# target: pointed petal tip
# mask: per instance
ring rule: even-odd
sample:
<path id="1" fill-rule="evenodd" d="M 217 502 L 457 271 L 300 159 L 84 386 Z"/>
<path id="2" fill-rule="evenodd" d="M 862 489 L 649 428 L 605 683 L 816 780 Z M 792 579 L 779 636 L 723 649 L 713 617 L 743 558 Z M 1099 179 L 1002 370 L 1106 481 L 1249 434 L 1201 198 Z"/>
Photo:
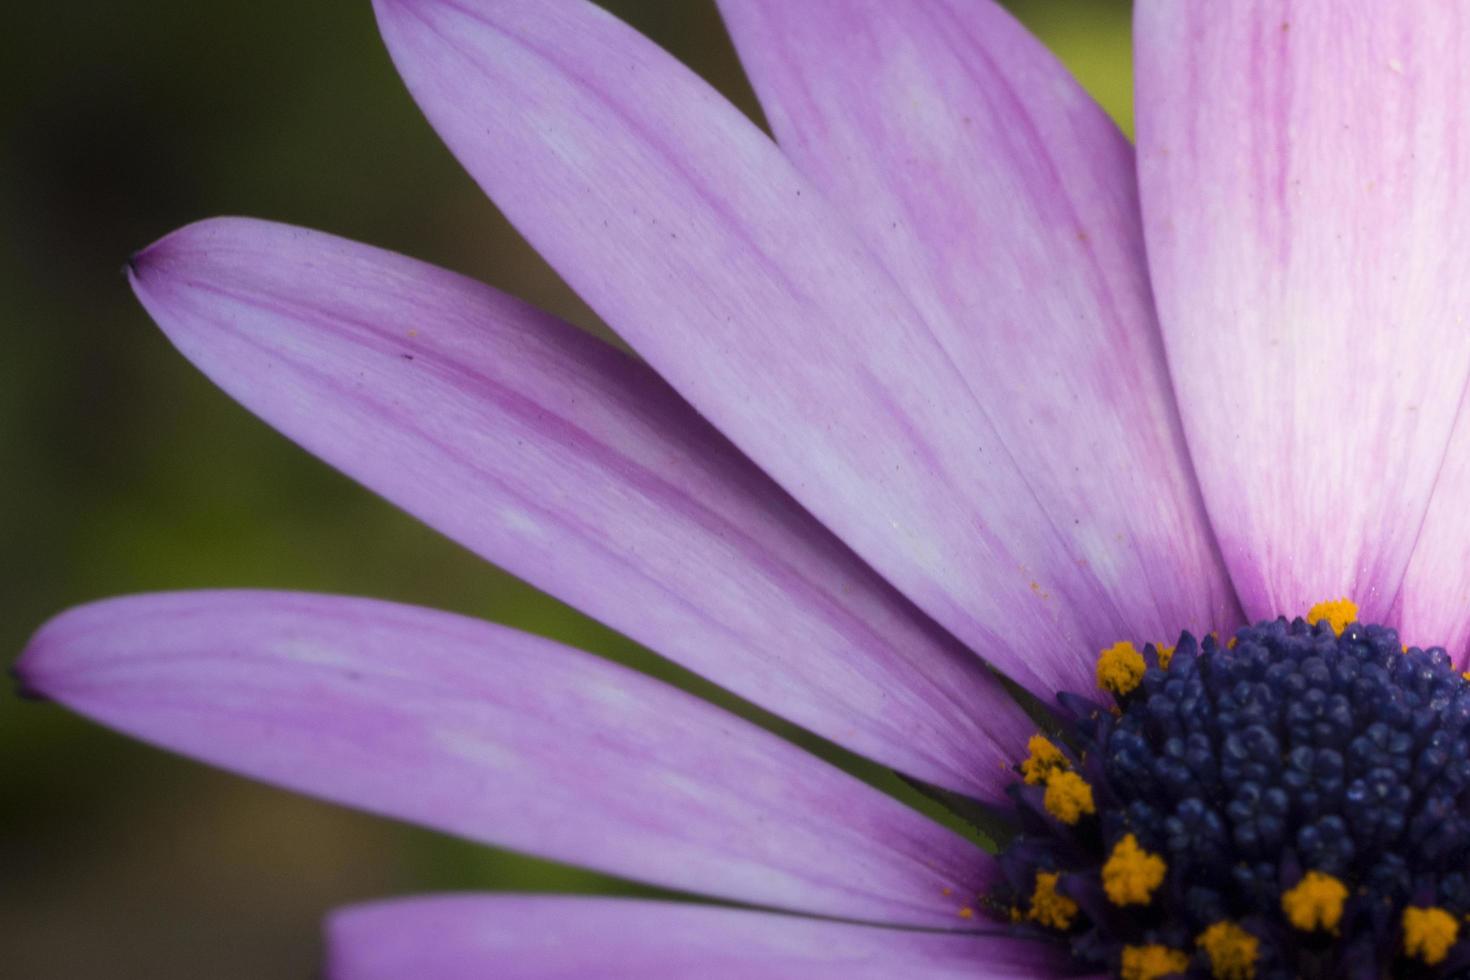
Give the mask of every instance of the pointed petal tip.
<path id="1" fill-rule="evenodd" d="M 209 236 L 227 233 L 230 225 L 237 223 L 248 223 L 251 219 L 212 217 L 193 222 L 170 231 L 132 254 L 125 260 L 124 273 L 136 293 L 146 279 L 157 275 L 166 265 L 166 259 L 189 250 L 189 246 L 202 236 Z"/>
<path id="2" fill-rule="evenodd" d="M 17 696 L 28 701 L 66 703 L 73 694 L 88 687 L 92 670 L 106 662 L 107 649 L 93 642 L 99 631 L 104 634 L 127 628 L 127 621 L 116 616 L 119 610 L 127 611 L 132 603 L 130 596 L 106 596 L 68 607 L 50 617 L 34 630 L 19 654 L 7 669 Z M 163 594 L 182 602 L 185 597 L 211 595 L 206 591 Z"/>
<path id="3" fill-rule="evenodd" d="M 239 215 L 214 215 L 195 220 L 169 231 L 129 256 L 127 263 L 129 268 L 147 267 L 168 254 L 222 239 L 233 239 L 252 234 L 270 233 L 271 229 L 300 232 L 305 230 L 262 219 Z"/>
<path id="4" fill-rule="evenodd" d="M 14 694 L 20 699 L 35 702 L 49 702 L 53 700 L 35 683 L 33 678 L 27 672 L 23 663 L 29 653 L 29 649 L 14 663 L 7 670 L 12 682 Z"/>
<path id="5" fill-rule="evenodd" d="M 57 644 L 56 638 L 76 616 L 79 611 L 94 605 L 89 603 L 64 610 L 48 619 L 34 631 L 17 657 L 7 669 L 15 695 L 22 700 L 41 702 L 57 701 L 58 673 L 65 674 L 65 663 L 57 664 L 58 654 L 64 650 L 64 644 Z"/>
<path id="6" fill-rule="evenodd" d="M 131 254 L 126 261 L 126 267 L 136 276 L 156 265 L 161 255 L 171 250 L 171 246 L 181 239 L 187 240 L 195 230 L 211 225 L 221 220 L 217 218 L 205 218 L 173 229 Z"/>
<path id="7" fill-rule="evenodd" d="M 287 246 L 296 237 L 311 234 L 303 229 L 255 218 L 236 216 L 210 216 L 176 228 L 129 256 L 124 269 L 131 289 L 166 335 L 174 336 L 182 325 L 193 325 L 195 320 L 183 316 L 178 304 L 187 297 L 197 297 L 200 285 L 218 285 L 238 279 L 252 281 L 263 266 L 263 258 Z"/>
<path id="8" fill-rule="evenodd" d="M 157 252 L 162 245 L 178 232 L 170 232 L 169 234 L 130 254 L 125 261 L 122 272 L 136 294 L 148 273 L 156 267 Z"/>

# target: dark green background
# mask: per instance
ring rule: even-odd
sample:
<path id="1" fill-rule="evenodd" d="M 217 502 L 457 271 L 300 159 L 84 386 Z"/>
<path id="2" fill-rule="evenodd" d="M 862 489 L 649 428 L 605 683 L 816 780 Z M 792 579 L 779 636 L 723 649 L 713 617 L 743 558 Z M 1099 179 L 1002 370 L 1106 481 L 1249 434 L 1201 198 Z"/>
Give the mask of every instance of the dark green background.
<path id="1" fill-rule="evenodd" d="M 208 586 L 264 586 L 356 593 L 432 605 L 507 622 L 655 670 L 654 658 L 470 556 L 308 457 L 218 392 L 170 348 L 132 299 L 120 271 L 126 255 L 177 226 L 211 214 L 246 214 L 309 225 L 416 255 L 501 285 L 592 330 L 600 325 L 500 218 L 433 135 L 393 73 L 366 2 L 267 0 L 239 3 L 192 0 L 61 0 L 12 5 L 0 30 L 0 284 L 5 320 L 0 372 L 0 651 L 12 659 L 35 625 L 67 605 L 115 593 Z M 605 879 L 439 837 L 246 782 L 118 738 L 54 706 L 21 702 L 7 689 L 0 696 L 0 974 L 21 978 L 307 977 L 316 969 L 320 915 L 343 901 L 451 887 L 607 888 Z M 1032 0 L 1014 5 L 1127 127 L 1131 117 L 1127 5 L 1105 0 Z M 698 70 L 753 115 L 755 105 L 713 8 L 705 0 L 623 0 L 606 4 Z"/>

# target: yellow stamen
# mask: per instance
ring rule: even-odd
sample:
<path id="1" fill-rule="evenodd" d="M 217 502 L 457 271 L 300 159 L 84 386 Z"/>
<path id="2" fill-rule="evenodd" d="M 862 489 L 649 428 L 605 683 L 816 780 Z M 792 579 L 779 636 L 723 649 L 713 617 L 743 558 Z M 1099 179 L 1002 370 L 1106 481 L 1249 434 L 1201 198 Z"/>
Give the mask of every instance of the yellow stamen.
<path id="1" fill-rule="evenodd" d="M 961 907 L 958 911 L 958 916 L 962 919 L 968 920 L 974 918 L 974 912 L 973 908 L 967 906 L 965 907 Z"/>
<path id="2" fill-rule="evenodd" d="M 1336 930 L 1342 915 L 1344 902 L 1348 895 L 1348 890 L 1342 882 L 1333 876 L 1317 871 L 1309 871 L 1296 886 L 1284 893 L 1281 900 L 1283 910 L 1292 925 L 1299 930 L 1312 931 L 1323 929 Z"/>
<path id="3" fill-rule="evenodd" d="M 1467 681 L 1470 681 L 1470 671 L 1466 671 L 1461 674 L 1462 678 Z"/>
<path id="4" fill-rule="evenodd" d="M 1163 881 L 1167 870 L 1166 862 L 1159 856 L 1141 849 L 1134 834 L 1126 834 L 1114 847 L 1102 870 L 1102 878 L 1105 891 L 1110 901 L 1117 906 L 1148 904 L 1153 893 Z"/>
<path id="5" fill-rule="evenodd" d="M 1176 646 L 1157 644 L 1155 650 L 1160 667 L 1165 670 L 1169 669 L 1173 656 L 1176 650 Z M 1147 948 L 1155 948 L 1153 947 L 1144 947 Z"/>
<path id="6" fill-rule="evenodd" d="M 1069 928 L 1078 912 L 1078 906 L 1073 900 L 1055 891 L 1060 874 L 1048 872 L 1037 872 L 1035 886 L 1027 917 L 1045 927 L 1064 931 Z"/>
<path id="7" fill-rule="evenodd" d="M 1339 599 L 1320 602 L 1310 607 L 1306 618 L 1309 624 L 1316 624 L 1323 620 L 1327 621 L 1336 635 L 1340 636 L 1349 624 L 1357 620 L 1359 608 L 1350 600 L 1345 597 Z"/>
<path id="8" fill-rule="evenodd" d="M 1137 688 L 1143 677 L 1146 666 L 1142 655 L 1131 642 L 1121 641 L 1100 652 L 1096 667 L 1096 678 L 1098 687 L 1119 696 L 1125 695 Z"/>
<path id="9" fill-rule="evenodd" d="M 1409 956 L 1418 958 L 1427 965 L 1434 966 L 1443 961 L 1458 938 L 1459 923 L 1449 912 L 1437 907 L 1418 907 L 1410 906 L 1404 910 L 1402 917 L 1405 953 Z"/>
<path id="10" fill-rule="evenodd" d="M 1063 771 L 1069 768 L 1068 761 L 1060 750 L 1045 736 L 1039 733 L 1030 737 L 1027 745 L 1029 757 L 1020 764 L 1025 784 L 1037 785 L 1044 782 L 1053 771 Z"/>
<path id="11" fill-rule="evenodd" d="M 1160 945 L 1125 946 L 1122 953 L 1120 976 L 1125 980 L 1155 980 L 1160 977 L 1182 973 L 1188 968 L 1189 958 L 1186 953 Z"/>
<path id="12" fill-rule="evenodd" d="M 1083 815 L 1095 813 L 1095 803 L 1090 785 L 1073 771 L 1054 771 L 1047 776 L 1043 804 L 1046 810 L 1064 824 L 1075 825 Z"/>
<path id="13" fill-rule="evenodd" d="M 1259 940 L 1252 935 L 1231 922 L 1222 920 L 1213 924 L 1197 937 L 1196 942 L 1206 953 L 1211 963 L 1212 975 L 1216 980 L 1253 980 L 1259 951 Z"/>

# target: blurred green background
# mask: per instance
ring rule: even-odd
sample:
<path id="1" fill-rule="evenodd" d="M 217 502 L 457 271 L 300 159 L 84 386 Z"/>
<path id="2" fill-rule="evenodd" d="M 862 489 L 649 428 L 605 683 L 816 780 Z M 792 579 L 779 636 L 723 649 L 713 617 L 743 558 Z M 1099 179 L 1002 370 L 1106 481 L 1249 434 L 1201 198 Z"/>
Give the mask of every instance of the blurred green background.
<path id="1" fill-rule="evenodd" d="M 366 2 L 262 0 L 241 4 L 172 0 L 60 0 L 11 7 L 0 41 L 0 288 L 6 314 L 0 385 L 0 647 L 8 663 L 43 619 L 70 604 L 116 593 L 193 587 L 256 586 L 357 593 L 437 606 L 520 626 L 669 676 L 649 654 L 482 563 L 328 469 L 249 416 L 177 356 L 131 298 L 120 270 L 126 255 L 177 226 L 208 215 L 240 213 L 310 225 L 415 255 L 503 286 L 591 330 L 603 328 L 517 237 L 441 146 L 394 76 Z M 473 846 L 256 785 L 124 740 L 50 705 L 21 702 L 6 688 L 0 701 L 0 973 L 19 978 L 311 977 L 316 969 L 320 916 L 336 904 L 397 893 L 459 887 L 607 889 L 616 882 Z M 1028 0 L 1012 4 L 1127 128 L 1132 121 L 1127 6 L 1122 0 Z M 711 3 L 700 0 L 608 0 L 605 4 L 688 63 L 758 119 L 758 111 Z"/>

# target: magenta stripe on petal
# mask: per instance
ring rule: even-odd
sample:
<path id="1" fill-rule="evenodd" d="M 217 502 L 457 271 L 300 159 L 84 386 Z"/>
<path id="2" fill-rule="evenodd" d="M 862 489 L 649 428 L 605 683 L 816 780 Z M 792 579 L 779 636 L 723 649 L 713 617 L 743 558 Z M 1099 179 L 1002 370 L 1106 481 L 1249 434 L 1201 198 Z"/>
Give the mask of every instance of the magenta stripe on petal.
<path id="1" fill-rule="evenodd" d="M 923 4 L 873 0 L 721 0 L 721 7 L 783 150 L 846 213 L 910 298 L 984 406 L 1039 504 L 1114 602 L 1133 638 L 1171 639 L 1186 628 L 1200 632 L 1237 625 L 1240 616 L 1196 488 L 1175 406 L 1149 289 L 1131 145 L 1051 54 L 1000 6 L 987 0 L 941 0 Z"/>
<path id="2" fill-rule="evenodd" d="M 1138 156 L 1150 262 L 1186 429 L 1212 520 L 1246 611 L 1254 617 L 1299 614 L 1314 602 L 1346 594 L 1357 602 L 1365 620 L 1390 621 L 1470 373 L 1470 12 L 1460 3 L 1290 2 L 1195 3 L 1143 0 L 1136 6 Z"/>
<path id="3" fill-rule="evenodd" d="M 979 653 L 1045 698 L 1058 688 L 1091 688 L 1093 650 L 1136 631 L 1118 597 L 1147 586 L 1114 567 L 1096 565 L 1058 525 L 1087 515 L 1048 515 L 982 408 L 983 396 L 953 363 L 908 300 L 841 217 L 748 120 L 674 60 L 608 14 L 576 0 L 377 0 L 380 25 L 395 62 L 435 128 L 499 206 L 582 296 L 710 420 L 889 580 Z"/>
<path id="4" fill-rule="evenodd" d="M 134 260 L 133 283 L 144 304 L 177 346 L 224 389 L 304 447 L 481 555 L 740 695 L 870 757 L 931 782 L 994 799 L 1032 727 L 974 656 L 907 602 L 734 449 L 647 368 L 598 340 L 477 283 L 407 258 L 312 231 L 245 219 L 216 219 L 175 232 Z"/>
<path id="5" fill-rule="evenodd" d="M 327 980 L 480 980 L 489 976 L 544 980 L 580 980 L 585 977 L 782 978 L 821 980 L 887 980 L 891 978 L 1035 978 L 1063 974 L 1067 965 L 1062 947 L 1034 939 L 905 931 L 725 908 L 663 902 L 557 896 L 465 894 L 389 900 L 336 911 L 328 926 Z"/>
<path id="6" fill-rule="evenodd" d="M 283 786 L 466 837 L 651 883 L 759 904 L 855 919 L 943 927 L 960 926 L 957 907 L 986 884 L 990 858 L 965 840 L 865 784 L 743 720 L 646 676 L 540 638 L 451 614 L 363 599 L 267 592 L 198 592 L 129 597 L 76 608 L 51 621 L 36 635 L 18 665 L 24 685 L 104 724 L 172 750 Z"/>

